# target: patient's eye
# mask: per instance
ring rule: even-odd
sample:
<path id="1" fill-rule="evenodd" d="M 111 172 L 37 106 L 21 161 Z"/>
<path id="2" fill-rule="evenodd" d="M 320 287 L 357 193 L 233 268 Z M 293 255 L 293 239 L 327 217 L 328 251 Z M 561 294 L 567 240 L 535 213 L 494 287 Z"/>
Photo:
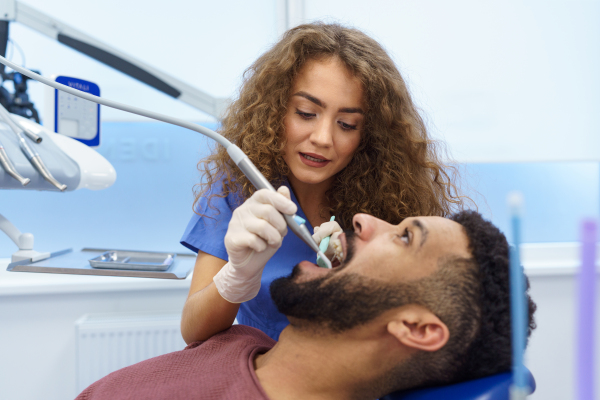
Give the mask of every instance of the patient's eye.
<path id="1" fill-rule="evenodd" d="M 410 242 L 411 237 L 411 233 L 406 227 L 405 229 L 400 237 L 401 240 L 407 244 L 411 243 Z"/>

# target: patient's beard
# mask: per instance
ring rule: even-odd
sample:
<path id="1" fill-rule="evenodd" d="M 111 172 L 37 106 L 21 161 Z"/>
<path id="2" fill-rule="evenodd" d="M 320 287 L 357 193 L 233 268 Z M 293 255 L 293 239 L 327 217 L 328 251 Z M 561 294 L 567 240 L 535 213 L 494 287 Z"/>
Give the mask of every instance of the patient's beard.
<path id="1" fill-rule="evenodd" d="M 354 273 L 336 274 L 334 269 L 331 275 L 309 281 L 298 283 L 297 278 L 300 274 L 300 270 L 297 265 L 290 276 L 277 279 L 271 284 L 270 289 L 271 296 L 279 311 L 290 318 L 291 325 L 300 328 L 315 328 L 319 330 L 324 328 L 335 333 L 339 333 L 368 322 L 390 309 L 413 303 L 418 299 L 419 285 L 411 283 L 397 283 L 392 285 Z M 347 255 L 351 256 L 352 251 Z"/>

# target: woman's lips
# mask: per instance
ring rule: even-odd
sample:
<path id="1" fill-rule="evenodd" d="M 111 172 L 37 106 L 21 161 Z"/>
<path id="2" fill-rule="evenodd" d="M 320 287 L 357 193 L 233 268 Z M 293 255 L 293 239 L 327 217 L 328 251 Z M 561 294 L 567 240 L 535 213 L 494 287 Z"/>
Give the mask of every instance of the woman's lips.
<path id="1" fill-rule="evenodd" d="M 317 168 L 321 168 L 327 165 L 331 161 L 319 155 L 312 153 L 304 153 L 300 152 L 299 155 L 302 162 L 306 165 Z"/>

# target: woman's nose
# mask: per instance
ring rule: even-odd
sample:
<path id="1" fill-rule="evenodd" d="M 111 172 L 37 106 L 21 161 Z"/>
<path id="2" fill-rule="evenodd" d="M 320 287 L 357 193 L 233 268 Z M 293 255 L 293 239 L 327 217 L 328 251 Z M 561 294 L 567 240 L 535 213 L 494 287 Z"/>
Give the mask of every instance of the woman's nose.
<path id="1" fill-rule="evenodd" d="M 311 142 L 315 145 L 321 147 L 329 147 L 333 145 L 332 131 L 333 125 L 329 121 L 321 120 L 317 125 L 312 133 L 310 137 Z"/>

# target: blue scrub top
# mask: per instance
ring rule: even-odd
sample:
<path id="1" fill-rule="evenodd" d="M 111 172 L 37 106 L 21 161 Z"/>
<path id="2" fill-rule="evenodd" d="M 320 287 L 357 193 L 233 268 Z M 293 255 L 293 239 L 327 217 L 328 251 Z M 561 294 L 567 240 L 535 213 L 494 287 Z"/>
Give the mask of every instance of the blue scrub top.
<path id="1" fill-rule="evenodd" d="M 304 242 L 288 229 L 288 234 L 284 237 L 282 245 L 266 265 L 262 275 L 261 287 L 257 296 L 253 299 L 241 304 L 237 317 L 238 323 L 258 328 L 276 341 L 280 334 L 289 323 L 288 318 L 279 312 L 270 297 L 269 288 L 272 281 L 280 277 L 289 275 L 295 265 L 304 260 L 315 262 L 316 254 Z M 224 260 L 228 260 L 224 239 L 233 210 L 241 203 L 235 195 L 231 194 L 222 198 L 216 196 L 211 199 L 209 208 L 207 199 L 214 190 L 222 194 L 222 181 L 217 181 L 206 196 L 200 199 L 197 204 L 197 211 L 204 216 L 193 215 L 181 239 L 180 243 L 195 252 L 202 251 Z M 286 180 L 285 185 L 290 189 L 291 199 L 298 207 L 297 216 L 307 219 L 290 187 Z M 306 225 L 311 233 L 313 229 L 307 220 Z"/>

